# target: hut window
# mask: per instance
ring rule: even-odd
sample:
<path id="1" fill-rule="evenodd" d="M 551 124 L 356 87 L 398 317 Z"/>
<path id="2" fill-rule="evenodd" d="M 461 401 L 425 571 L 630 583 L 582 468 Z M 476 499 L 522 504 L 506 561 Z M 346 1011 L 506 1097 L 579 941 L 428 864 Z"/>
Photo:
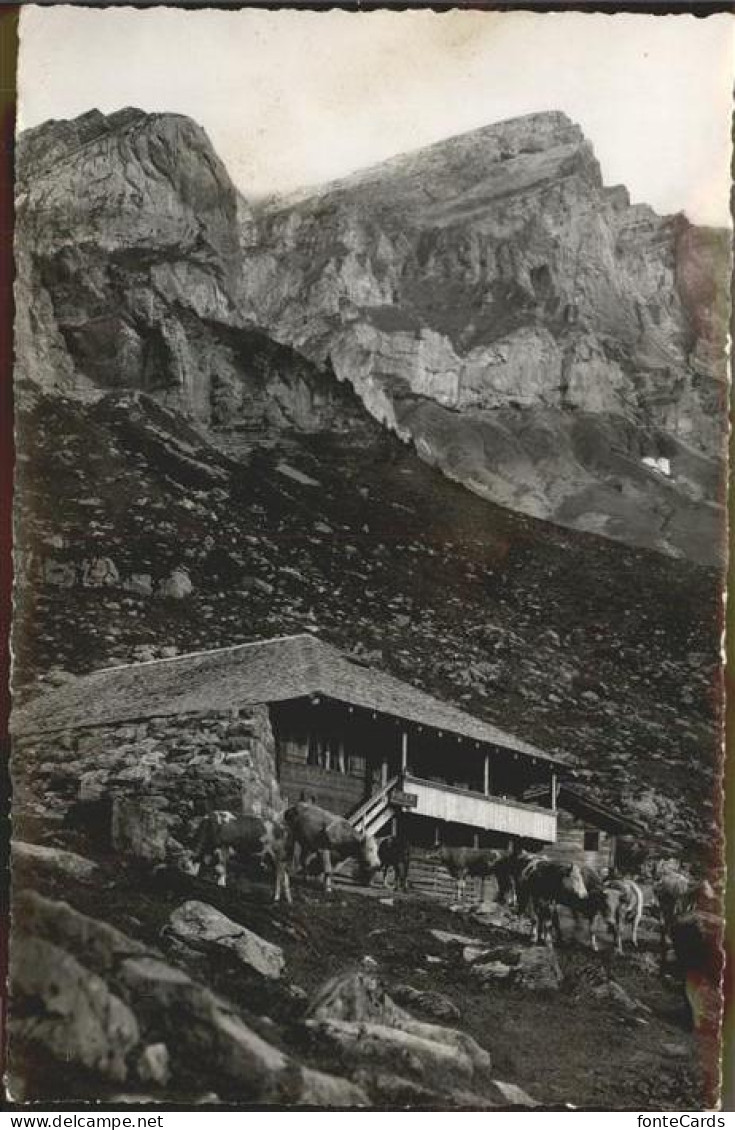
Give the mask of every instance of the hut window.
<path id="1" fill-rule="evenodd" d="M 600 841 L 600 833 L 598 830 L 588 829 L 584 833 L 584 851 L 599 851 Z"/>
<path id="2" fill-rule="evenodd" d="M 361 777 L 364 776 L 366 768 L 366 760 L 364 756 L 357 754 L 349 754 L 349 774 Z"/>

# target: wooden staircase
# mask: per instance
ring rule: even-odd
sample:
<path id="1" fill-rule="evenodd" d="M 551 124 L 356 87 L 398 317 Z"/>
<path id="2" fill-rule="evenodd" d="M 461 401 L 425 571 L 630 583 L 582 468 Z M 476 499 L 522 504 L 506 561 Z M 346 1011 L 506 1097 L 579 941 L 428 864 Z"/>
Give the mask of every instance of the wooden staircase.
<path id="1" fill-rule="evenodd" d="M 440 900 L 450 905 L 456 900 L 456 882 L 440 862 L 428 858 L 430 850 L 416 847 L 412 849 L 408 880 L 408 889 Z M 401 787 L 403 777 L 396 775 L 378 790 L 348 813 L 346 817 L 356 830 L 372 835 L 389 834 L 389 830 L 386 826 L 399 810 L 390 802 L 393 790 Z M 353 860 L 349 860 L 335 868 L 334 877 L 337 882 L 353 886 L 356 882 L 356 867 Z M 468 877 L 465 893 L 465 903 L 479 902 L 482 896 L 482 884 L 479 878 Z M 382 886 L 382 873 L 373 878 L 371 886 L 375 888 Z M 386 888 L 386 895 L 391 894 L 391 888 Z"/>
<path id="2" fill-rule="evenodd" d="M 393 818 L 395 811 L 390 801 L 390 794 L 399 782 L 399 776 L 394 776 L 383 786 L 349 813 L 346 817 L 356 830 L 375 836 L 384 828 L 387 822 Z"/>

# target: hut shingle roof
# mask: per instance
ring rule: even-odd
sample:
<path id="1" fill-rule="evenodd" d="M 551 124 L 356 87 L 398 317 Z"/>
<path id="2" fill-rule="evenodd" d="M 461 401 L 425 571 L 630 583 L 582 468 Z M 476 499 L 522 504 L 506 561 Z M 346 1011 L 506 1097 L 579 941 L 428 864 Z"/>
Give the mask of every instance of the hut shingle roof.
<path id="1" fill-rule="evenodd" d="M 103 669 L 69 682 L 37 697 L 13 713 L 13 729 L 15 733 L 49 732 L 163 716 L 221 710 L 259 703 L 272 703 L 318 695 L 549 761 L 559 760 L 495 726 L 383 672 L 356 662 L 334 647 L 306 633 L 159 660 Z"/>

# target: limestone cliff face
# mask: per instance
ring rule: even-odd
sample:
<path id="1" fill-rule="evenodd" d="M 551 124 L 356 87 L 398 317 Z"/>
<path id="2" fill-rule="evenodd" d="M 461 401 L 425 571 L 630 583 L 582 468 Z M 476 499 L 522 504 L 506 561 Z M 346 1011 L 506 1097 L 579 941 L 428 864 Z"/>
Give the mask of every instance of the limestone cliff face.
<path id="1" fill-rule="evenodd" d="M 243 285 L 250 314 L 276 336 L 353 384 L 371 413 L 416 445 L 420 454 L 479 493 L 528 513 L 678 554 L 709 558 L 716 549 L 721 515 L 717 505 L 725 419 L 724 355 L 725 305 L 714 284 L 727 276 L 727 244 L 720 233 L 699 232 L 681 216 L 659 217 L 646 205 L 631 205 L 625 187 L 605 188 L 591 147 L 576 126 L 560 113 L 542 113 L 479 130 L 390 161 L 301 198 L 261 204 L 248 228 Z M 669 458 L 670 477 L 642 462 L 645 458 Z"/>
<path id="2" fill-rule="evenodd" d="M 485 497 L 526 513 L 678 555 L 710 561 L 721 539 L 721 462 L 725 415 L 724 344 L 726 301 L 716 284 L 728 273 L 724 236 L 630 203 L 625 188 L 605 188 L 590 144 L 563 114 L 544 113 L 492 126 L 390 161 L 306 196 L 248 206 L 235 188 L 202 129 L 185 117 L 129 109 L 105 116 L 94 110 L 73 121 L 50 122 L 21 136 L 18 147 L 17 376 L 73 391 L 140 389 L 208 427 L 227 429 L 350 427 L 358 418 L 343 396 L 350 387 L 373 416 L 415 446 L 421 457 Z"/>
<path id="3" fill-rule="evenodd" d="M 49 122 L 20 136 L 18 150 L 16 329 L 17 376 L 45 387 L 92 395 L 119 389 L 143 391 L 210 428 L 261 433 L 269 428 L 310 430 L 350 427 L 351 413 L 345 410 L 345 392 L 305 361 L 244 322 L 240 294 L 243 232 L 247 231 L 250 212 L 202 129 L 186 117 L 128 109 L 106 116 L 94 110 L 73 121 Z"/>
<path id="4" fill-rule="evenodd" d="M 136 387 L 169 392 L 175 398 L 197 393 L 186 385 L 190 376 L 186 342 L 177 317 L 177 307 L 226 322 L 236 321 L 235 293 L 239 267 L 238 201 L 235 189 L 202 130 L 186 118 L 125 110 L 106 117 L 95 110 L 71 122 L 50 122 L 21 136 L 18 149 L 18 224 L 19 358 L 21 371 L 44 384 L 76 384 L 85 378 L 101 388 Z"/>

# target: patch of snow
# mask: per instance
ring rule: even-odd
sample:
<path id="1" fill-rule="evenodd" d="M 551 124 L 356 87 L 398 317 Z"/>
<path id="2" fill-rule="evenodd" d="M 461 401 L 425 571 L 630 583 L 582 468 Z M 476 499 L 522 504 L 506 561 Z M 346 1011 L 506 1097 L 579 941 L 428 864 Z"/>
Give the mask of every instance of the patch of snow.
<path id="1" fill-rule="evenodd" d="M 642 459 L 643 464 L 660 474 L 666 477 L 672 477 L 670 459 L 663 457 L 644 456 Z"/>

